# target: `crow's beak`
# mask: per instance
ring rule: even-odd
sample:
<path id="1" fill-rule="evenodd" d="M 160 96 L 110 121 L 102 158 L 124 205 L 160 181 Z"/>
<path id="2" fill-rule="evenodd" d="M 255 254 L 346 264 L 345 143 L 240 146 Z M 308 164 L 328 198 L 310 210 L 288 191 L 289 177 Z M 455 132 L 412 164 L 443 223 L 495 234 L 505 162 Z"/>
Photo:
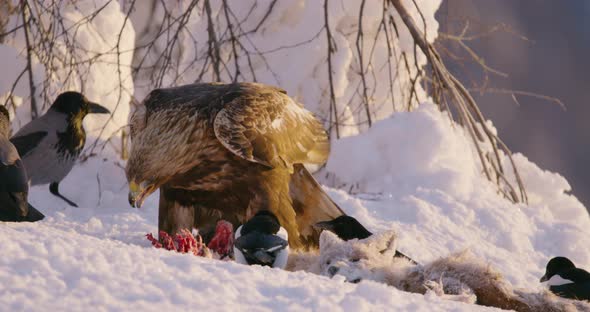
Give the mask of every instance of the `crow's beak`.
<path id="1" fill-rule="evenodd" d="M 548 279 L 546 274 L 542 277 L 541 277 L 540 281 L 541 283 L 544 282 L 548 281 L 550 279 Z"/>
<path id="2" fill-rule="evenodd" d="M 331 231 L 335 230 L 333 224 L 329 221 L 323 221 L 315 224 L 314 225 L 315 228 Z"/>
<path id="3" fill-rule="evenodd" d="M 106 108 L 96 103 L 92 102 L 88 102 L 89 112 L 89 113 L 100 114 L 109 114 L 112 112 Z"/>
<path id="4" fill-rule="evenodd" d="M 138 184 L 132 180 L 129 184 L 129 191 L 128 198 L 129 204 L 133 207 L 137 208 L 141 208 L 146 197 L 152 193 L 155 188 L 154 186 L 146 182 Z"/>

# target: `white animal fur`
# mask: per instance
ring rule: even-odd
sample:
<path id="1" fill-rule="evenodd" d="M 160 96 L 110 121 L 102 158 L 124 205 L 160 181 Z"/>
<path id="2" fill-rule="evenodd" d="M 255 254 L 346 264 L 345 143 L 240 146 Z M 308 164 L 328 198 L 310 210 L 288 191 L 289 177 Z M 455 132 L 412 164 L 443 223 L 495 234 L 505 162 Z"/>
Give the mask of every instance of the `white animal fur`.
<path id="1" fill-rule="evenodd" d="M 395 233 L 391 232 L 375 234 L 367 239 L 344 241 L 332 233 L 325 231 L 320 236 L 320 253 L 291 253 L 287 269 L 292 271 L 303 270 L 332 277 L 333 270 L 329 267 L 338 267 L 336 274 L 344 276 L 347 281 L 353 281 L 360 278 L 382 282 L 405 291 L 430 295 L 434 294 L 448 299 L 519 311 L 590 311 L 590 303 L 560 298 L 547 291 L 533 293 L 522 290 L 514 290 L 508 281 L 497 271 L 488 264 L 467 251 L 454 254 L 423 265 L 414 265 L 405 259 L 392 257 L 396 250 Z"/>

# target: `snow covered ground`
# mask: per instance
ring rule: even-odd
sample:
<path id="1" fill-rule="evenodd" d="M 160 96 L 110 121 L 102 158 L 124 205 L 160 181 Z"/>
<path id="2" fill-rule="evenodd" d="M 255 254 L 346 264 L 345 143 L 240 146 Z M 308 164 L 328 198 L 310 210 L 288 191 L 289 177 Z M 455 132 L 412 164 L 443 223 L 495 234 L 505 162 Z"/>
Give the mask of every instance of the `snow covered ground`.
<path id="1" fill-rule="evenodd" d="M 155 249 L 144 237 L 145 233 L 157 231 L 157 195 L 150 196 L 142 209 L 131 209 L 127 202 L 127 188 L 122 163 L 96 157 L 77 166 L 63 182 L 62 191 L 82 208 L 72 208 L 49 193 L 47 186 L 32 187 L 30 201 L 47 216 L 46 220 L 33 224 L 1 224 L 0 241 L 4 256 L 0 258 L 0 305 L 10 310 L 85 310 L 90 307 L 100 310 L 158 310 L 165 308 L 199 309 L 275 310 L 288 306 L 290 310 L 318 310 L 323 309 L 353 311 L 374 310 L 440 311 L 486 310 L 482 308 L 404 292 L 370 281 L 350 284 L 303 272 L 291 273 L 273 269 L 246 266 Z M 375 231 L 394 229 L 400 234 L 399 249 L 422 263 L 468 248 L 494 265 L 516 286 L 532 290 L 539 289 L 545 263 L 553 255 L 566 255 L 581 267 L 590 267 L 590 219 L 584 207 L 572 196 L 566 194 L 567 182 L 557 174 L 543 171 L 520 155 L 516 157 L 531 199 L 531 205 L 514 205 L 496 194 L 494 186 L 477 173 L 477 162 L 472 157 L 468 138 L 431 104 L 424 104 L 414 113 L 401 113 L 383 121 L 362 137 L 352 137 L 335 144 L 334 155 L 359 139 L 366 144 L 359 155 L 348 149 L 349 162 L 356 163 L 361 156 L 364 161 L 355 166 L 343 163 L 354 171 L 356 166 L 382 169 L 373 173 L 381 188 L 382 196 L 352 196 L 341 190 L 328 189 L 329 193 L 345 210 Z"/>

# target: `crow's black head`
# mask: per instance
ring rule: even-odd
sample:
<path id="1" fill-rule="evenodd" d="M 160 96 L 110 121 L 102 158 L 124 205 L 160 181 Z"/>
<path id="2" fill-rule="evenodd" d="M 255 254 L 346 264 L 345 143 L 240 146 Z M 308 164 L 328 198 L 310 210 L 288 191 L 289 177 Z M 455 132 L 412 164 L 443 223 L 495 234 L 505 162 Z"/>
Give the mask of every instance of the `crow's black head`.
<path id="1" fill-rule="evenodd" d="M 541 282 L 547 281 L 556 274 L 569 270 L 574 269 L 575 267 L 574 263 L 566 257 L 553 257 L 548 263 L 546 269 L 545 275 L 541 278 Z"/>
<path id="2" fill-rule="evenodd" d="M 99 113 L 103 114 L 110 113 L 109 110 L 95 103 L 88 101 L 85 96 L 77 92 L 69 91 L 61 94 L 57 97 L 50 109 L 50 111 L 61 113 L 67 116 L 66 120 L 67 124 L 67 131 L 58 133 L 57 151 L 61 155 L 66 155 L 74 158 L 79 155 L 85 144 L 86 134 L 82 125 L 83 120 L 88 113 Z"/>
<path id="3" fill-rule="evenodd" d="M 52 105 L 50 109 L 72 116 L 79 116 L 83 118 L 87 113 L 93 113 L 106 114 L 111 112 L 102 106 L 98 104 L 88 101 L 86 97 L 81 93 L 72 91 L 68 91 L 60 94 L 56 99 Z"/>
<path id="4" fill-rule="evenodd" d="M 342 215 L 332 220 L 320 222 L 314 225 L 318 228 L 328 230 L 334 233 L 343 240 L 358 239 L 365 239 L 373 234 L 365 228 L 360 222 L 354 218 L 346 215 Z"/>

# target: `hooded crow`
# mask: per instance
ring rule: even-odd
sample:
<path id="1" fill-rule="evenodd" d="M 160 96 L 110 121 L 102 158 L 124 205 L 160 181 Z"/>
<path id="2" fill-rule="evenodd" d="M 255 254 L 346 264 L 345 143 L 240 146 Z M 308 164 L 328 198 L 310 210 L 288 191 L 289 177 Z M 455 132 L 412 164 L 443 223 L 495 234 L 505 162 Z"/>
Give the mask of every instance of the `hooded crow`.
<path id="1" fill-rule="evenodd" d="M 4 106 L 0 106 L 0 221 L 27 221 L 31 222 L 38 221 L 44 218 L 44 215 L 31 206 L 27 201 L 28 193 L 28 181 L 26 172 L 17 150 L 9 140 L 10 124 L 8 112 Z"/>
<path id="2" fill-rule="evenodd" d="M 576 268 L 572 261 L 565 257 L 554 257 L 547 264 L 545 275 L 540 280 L 540 282 L 547 282 L 550 291 L 559 296 L 572 299 L 586 300 L 590 300 L 590 273 L 585 270 L 580 268 Z"/>
<path id="3" fill-rule="evenodd" d="M 258 265 L 274 267 L 284 269 L 287 263 L 289 250 L 287 231 L 281 226 L 277 217 L 271 211 L 261 210 L 247 222 L 238 228 L 235 233 L 234 250 L 234 257 L 236 262 L 251 265 L 258 264 Z"/>
<path id="4" fill-rule="evenodd" d="M 365 228 L 360 222 L 353 217 L 346 215 L 342 215 L 332 220 L 319 222 L 315 224 L 315 227 L 333 232 L 335 234 L 341 239 L 345 241 L 353 239 L 363 239 L 367 238 L 373 234 Z M 396 250 L 395 257 L 400 257 L 405 258 L 415 264 L 418 263 L 412 259 L 404 254 Z"/>
<path id="5" fill-rule="evenodd" d="M 85 96 L 77 92 L 65 92 L 60 94 L 46 113 L 38 119 L 33 120 L 20 129 L 10 140 L 16 147 L 23 161 L 32 185 L 48 184 L 51 193 L 65 201 L 72 206 L 77 207 L 76 204 L 59 193 L 59 183 L 72 169 L 85 145 L 86 134 L 82 124 L 84 118 L 88 113 L 109 114 L 109 110 L 95 103 L 88 101 Z"/>

